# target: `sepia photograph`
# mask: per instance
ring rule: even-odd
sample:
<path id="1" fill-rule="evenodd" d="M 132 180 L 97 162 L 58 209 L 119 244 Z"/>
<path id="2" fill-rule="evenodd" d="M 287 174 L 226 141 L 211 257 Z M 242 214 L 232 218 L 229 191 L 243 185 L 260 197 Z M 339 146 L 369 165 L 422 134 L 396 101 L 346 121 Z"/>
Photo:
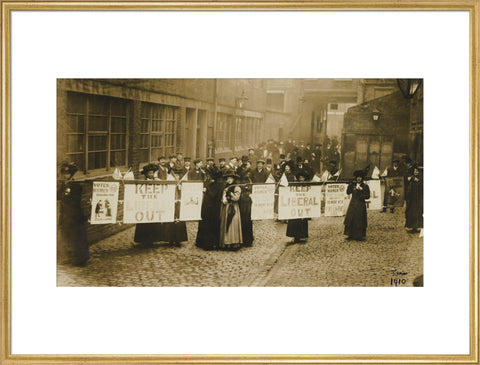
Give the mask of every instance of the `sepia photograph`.
<path id="1" fill-rule="evenodd" d="M 478 363 L 478 163 L 479 159 L 478 46 L 480 4 L 475 0 L 460 3 L 410 0 L 395 2 L 336 1 L 94 2 L 2 1 L 2 276 L 1 363 L 102 364 L 207 364 Z"/>
<path id="2" fill-rule="evenodd" d="M 423 79 L 281 79 L 210 79 L 57 79 L 57 287 L 187 287 L 191 286 L 230 287 L 402 287 L 423 286 Z"/>

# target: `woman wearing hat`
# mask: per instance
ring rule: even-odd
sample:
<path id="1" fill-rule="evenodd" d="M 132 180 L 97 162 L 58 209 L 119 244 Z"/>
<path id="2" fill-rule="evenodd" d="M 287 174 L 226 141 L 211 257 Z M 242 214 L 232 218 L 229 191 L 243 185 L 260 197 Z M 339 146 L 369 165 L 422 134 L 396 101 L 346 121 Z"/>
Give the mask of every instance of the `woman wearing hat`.
<path id="1" fill-rule="evenodd" d="M 160 233 L 161 223 L 137 223 L 136 225 L 134 237 L 134 242 L 139 243 L 143 245 L 150 245 L 156 242 L 160 241 Z M 146 181 L 151 181 L 155 180 L 154 175 L 158 168 L 155 164 L 149 164 L 144 166 L 141 172 L 144 176 Z"/>
<path id="2" fill-rule="evenodd" d="M 415 233 L 419 231 L 418 229 L 423 227 L 423 181 L 420 174 L 420 169 L 418 166 L 414 166 L 413 171 L 413 175 L 407 178 L 408 180 L 405 197 L 406 199 L 406 209 L 405 214 L 406 220 L 405 227 L 408 229 L 412 229 L 408 232 Z"/>
<path id="3" fill-rule="evenodd" d="M 235 172 L 230 170 L 224 176 L 226 179 L 226 185 L 223 191 L 222 196 L 220 214 L 220 232 L 219 247 L 225 249 L 236 250 L 240 248 L 243 242 L 240 210 L 238 202 L 241 196 L 241 188 L 236 183 L 238 180 L 238 176 Z"/>
<path id="4" fill-rule="evenodd" d="M 205 250 L 212 250 L 218 247 L 220 232 L 220 214 L 222 193 L 223 193 L 224 182 L 222 174 L 219 170 L 214 170 L 211 176 L 212 178 L 205 183 L 205 193 L 202 201 L 201 212 L 201 219 L 198 223 L 198 227 L 196 241 L 196 246 Z"/>
<path id="5" fill-rule="evenodd" d="M 288 219 L 287 224 L 286 236 L 295 238 L 291 243 L 296 243 L 300 242 L 304 239 L 308 239 L 308 221 L 311 218 L 305 218 L 301 219 Z M 301 171 L 296 174 L 296 179 L 300 182 L 304 182 L 309 179 L 309 175 L 304 171 Z"/>
<path id="6" fill-rule="evenodd" d="M 349 240 L 351 239 L 360 241 L 365 240 L 367 224 L 367 213 L 365 200 L 370 198 L 370 193 L 369 186 L 364 183 L 365 172 L 362 170 L 358 170 L 354 172 L 354 180 L 348 185 L 347 190 L 348 195 L 352 194 L 352 197 L 348 207 L 344 222 L 345 227 L 344 234 L 347 235 Z"/>

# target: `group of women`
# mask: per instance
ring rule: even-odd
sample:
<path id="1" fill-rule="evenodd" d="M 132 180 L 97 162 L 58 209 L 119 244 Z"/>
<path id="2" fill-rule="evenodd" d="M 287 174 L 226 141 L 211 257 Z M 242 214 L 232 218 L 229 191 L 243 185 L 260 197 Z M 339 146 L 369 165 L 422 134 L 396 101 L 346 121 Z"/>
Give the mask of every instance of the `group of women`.
<path id="1" fill-rule="evenodd" d="M 205 250 L 221 249 L 228 250 L 237 250 L 244 246 L 251 246 L 253 242 L 253 231 L 251 217 L 251 200 L 248 188 L 245 184 L 238 184 L 239 177 L 233 170 L 227 170 L 223 173 L 219 170 L 215 170 L 212 174 L 211 179 L 207 181 L 201 211 L 201 219 L 198 226 L 196 245 Z M 188 240 L 186 225 L 182 220 L 168 223 L 141 223 L 136 225 L 134 241 L 142 246 L 151 245 L 155 242 L 169 242 L 176 245 Z M 155 180 L 154 173 L 157 165 L 151 164 L 144 167 L 142 172 L 147 180 Z M 178 216 L 179 204 L 177 196 L 174 215 Z"/>
<path id="2" fill-rule="evenodd" d="M 199 221 L 196 242 L 196 246 L 206 250 L 222 249 L 227 250 L 235 250 L 252 245 L 254 239 L 253 234 L 251 215 L 251 207 L 252 203 L 248 184 L 239 183 L 239 177 L 234 170 L 228 170 L 222 171 L 218 169 L 211 173 L 211 179 L 205 182 L 206 186 L 201 212 L 202 221 Z M 344 221 L 344 233 L 348 240 L 364 241 L 366 237 L 367 218 L 366 200 L 370 199 L 370 188 L 364 181 L 365 175 L 365 170 L 354 171 L 354 180 L 347 186 L 347 194 L 352 195 Z M 178 245 L 183 241 L 188 240 L 185 222 L 177 221 L 170 223 L 155 223 L 137 224 L 134 240 L 139 243 L 148 245 L 154 242 L 168 242 Z M 418 166 L 412 176 L 408 178 L 405 196 L 406 200 L 406 227 L 413 233 L 423 226 L 423 185 Z M 288 220 L 287 225 L 286 235 L 293 238 L 293 243 L 301 242 L 308 238 L 308 218 Z M 146 165 L 143 170 L 146 180 L 154 180 L 155 165 Z M 308 175 L 304 172 L 299 172 L 295 177 L 295 181 L 302 182 L 308 180 Z M 175 208 L 177 215 L 179 207 L 177 202 Z"/>

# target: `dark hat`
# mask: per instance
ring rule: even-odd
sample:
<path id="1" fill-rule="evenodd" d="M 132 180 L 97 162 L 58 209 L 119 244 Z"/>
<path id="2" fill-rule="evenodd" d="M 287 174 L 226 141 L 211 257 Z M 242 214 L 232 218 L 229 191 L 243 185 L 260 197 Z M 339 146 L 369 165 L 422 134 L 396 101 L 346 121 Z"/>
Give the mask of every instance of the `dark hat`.
<path id="1" fill-rule="evenodd" d="M 202 162 L 202 160 L 200 159 L 196 159 L 193 161 L 195 165 L 200 162 Z"/>
<path id="2" fill-rule="evenodd" d="M 307 181 L 309 179 L 309 175 L 306 171 L 302 170 L 300 171 L 296 174 L 297 181 L 302 175 Z"/>
<path id="3" fill-rule="evenodd" d="M 248 156 L 244 155 L 243 155 L 241 159 L 243 161 L 241 162 L 246 162 L 248 160 Z"/>
<path id="4" fill-rule="evenodd" d="M 280 154 L 279 158 L 280 156 L 280 159 L 284 159 L 285 158 L 285 154 Z"/>
<path id="5" fill-rule="evenodd" d="M 210 157 L 209 157 L 205 160 L 208 161 L 214 161 L 214 158 Z"/>
<path id="6" fill-rule="evenodd" d="M 335 160 L 330 160 L 330 162 L 329 160 L 330 164 L 332 164 L 336 165 L 337 161 Z"/>
<path id="7" fill-rule="evenodd" d="M 365 178 L 365 171 L 363 170 L 356 170 L 355 172 L 354 170 L 354 174 L 353 172 L 354 177 L 360 177 Z"/>
<path id="8" fill-rule="evenodd" d="M 265 164 L 265 161 L 263 159 L 259 159 L 255 162 L 258 164 L 260 163 Z"/>
<path id="9" fill-rule="evenodd" d="M 235 173 L 236 172 L 230 169 L 226 170 L 223 174 L 224 179 L 225 178 L 230 177 L 239 178 L 239 176 Z"/>
<path id="10" fill-rule="evenodd" d="M 190 162 L 191 160 L 191 158 L 189 157 L 184 157 L 184 162 Z"/>
<path id="11" fill-rule="evenodd" d="M 143 175 L 147 175 L 148 171 L 156 171 L 158 168 L 158 166 L 154 164 L 148 164 L 144 166 L 141 172 Z"/>
<path id="12" fill-rule="evenodd" d="M 219 158 L 219 162 L 223 162 L 221 161 L 225 162 L 225 158 Z"/>
<path id="13" fill-rule="evenodd" d="M 62 174 L 70 174 L 73 178 L 73 176 L 78 170 L 78 168 L 76 164 L 72 162 L 65 162 L 61 165 L 60 170 Z"/>
<path id="14" fill-rule="evenodd" d="M 250 150 L 254 151 L 254 149 L 255 148 L 251 147 L 247 150 L 251 151 Z"/>
<path id="15" fill-rule="evenodd" d="M 166 157 L 164 156 L 160 156 L 159 158 L 158 156 L 158 161 L 160 161 L 162 159 L 166 159 Z"/>
<path id="16" fill-rule="evenodd" d="M 298 161 L 296 162 L 302 162 L 303 160 L 304 159 L 300 156 L 298 156 L 296 160 Z"/>
<path id="17" fill-rule="evenodd" d="M 396 159 L 392 161 L 392 165 L 394 163 L 398 163 L 401 162 L 397 159 Z"/>
<path id="18" fill-rule="evenodd" d="M 271 158 L 267 158 L 266 163 L 268 164 L 272 164 L 272 159 Z"/>

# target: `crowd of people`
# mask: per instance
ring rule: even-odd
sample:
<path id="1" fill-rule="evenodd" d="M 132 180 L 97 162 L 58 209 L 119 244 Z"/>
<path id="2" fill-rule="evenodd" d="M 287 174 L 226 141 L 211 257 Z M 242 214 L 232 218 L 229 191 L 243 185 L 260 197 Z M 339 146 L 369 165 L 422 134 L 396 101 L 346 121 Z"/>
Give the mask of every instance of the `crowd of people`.
<path id="1" fill-rule="evenodd" d="M 281 178 L 289 182 L 309 182 L 317 173 L 327 170 L 332 177 L 338 172 L 340 146 L 329 142 L 324 149 L 319 143 L 312 149 L 310 145 L 289 140 L 285 143 L 271 140 L 248 150 L 248 154 L 240 157 L 218 158 L 218 165 L 213 158 L 207 158 L 205 163 L 199 159 L 192 160 L 180 153 L 168 157 L 160 156 L 156 162 L 145 165 L 141 172 L 145 180 L 177 180 L 200 181 L 204 183 L 204 194 L 201 209 L 201 219 L 198 224 L 196 245 L 205 250 L 235 250 L 253 245 L 254 235 L 251 217 L 252 201 L 250 195 L 251 183 L 281 183 Z M 401 160 L 394 160 L 391 167 L 387 168 L 380 178 L 395 177 L 403 177 L 404 181 L 406 206 L 405 213 L 405 226 L 409 232 L 416 233 L 423 225 L 423 169 L 407 156 L 403 156 Z M 74 189 L 79 186 L 68 184 L 77 170 L 75 164 L 67 164 L 61 168 L 67 182 L 59 187 L 59 198 L 61 202 L 59 226 L 66 236 L 65 241 L 74 241 L 74 246 L 81 247 L 80 261 L 82 264 L 88 260 L 88 247 L 86 235 L 76 233 L 87 219 L 81 212 L 79 196 L 82 192 Z M 366 200 L 370 198 L 369 186 L 364 181 L 369 171 L 365 168 L 354 172 L 354 179 L 348 184 L 347 193 L 352 195 L 344 221 L 344 233 L 349 240 L 364 240 L 366 236 L 367 222 Z M 185 222 L 178 220 L 167 223 L 142 223 L 135 226 L 134 242 L 141 246 L 149 246 L 156 242 L 169 242 L 177 246 L 188 240 L 188 236 Z M 287 221 L 286 236 L 293 238 L 292 243 L 301 242 L 308 238 L 308 218 L 302 219 L 291 219 Z M 383 212 L 395 212 L 395 194 L 385 188 Z M 179 199 L 181 184 L 176 184 L 175 217 L 180 212 Z"/>
<path id="2" fill-rule="evenodd" d="M 205 185 L 201 214 L 195 245 L 206 250 L 216 249 L 235 250 L 252 245 L 254 240 L 251 216 L 251 204 L 250 191 L 252 183 L 279 183 L 281 179 L 291 182 L 306 182 L 322 170 L 324 163 L 331 177 L 338 172 L 338 145 L 334 148 L 327 146 L 327 155 L 319 143 L 312 149 L 301 142 L 297 145 L 293 140 L 286 143 L 270 141 L 261 145 L 256 149 L 249 149 L 248 154 L 240 157 L 218 158 L 218 166 L 213 158 L 207 158 L 205 166 L 200 158 L 193 161 L 179 153 L 168 158 L 161 156 L 157 162 L 145 166 L 142 172 L 147 180 L 177 180 L 202 181 Z M 381 177 L 396 177 L 400 176 L 405 177 L 406 227 L 412 233 L 423 227 L 423 185 L 419 167 L 405 155 L 401 161 L 396 159 Z M 352 196 L 344 221 L 345 228 L 344 233 L 349 240 L 364 240 L 366 236 L 367 220 L 366 200 L 370 199 L 370 188 L 365 182 L 369 167 L 354 172 L 354 178 L 348 186 L 347 194 Z M 139 224 L 135 234 L 135 242 L 147 245 L 161 240 L 177 244 L 188 239 L 185 222 L 177 221 L 173 223 Z M 286 236 L 294 238 L 292 242 L 301 242 L 308 238 L 308 218 L 287 220 Z M 385 190 L 383 212 L 395 210 L 390 191 Z"/>

